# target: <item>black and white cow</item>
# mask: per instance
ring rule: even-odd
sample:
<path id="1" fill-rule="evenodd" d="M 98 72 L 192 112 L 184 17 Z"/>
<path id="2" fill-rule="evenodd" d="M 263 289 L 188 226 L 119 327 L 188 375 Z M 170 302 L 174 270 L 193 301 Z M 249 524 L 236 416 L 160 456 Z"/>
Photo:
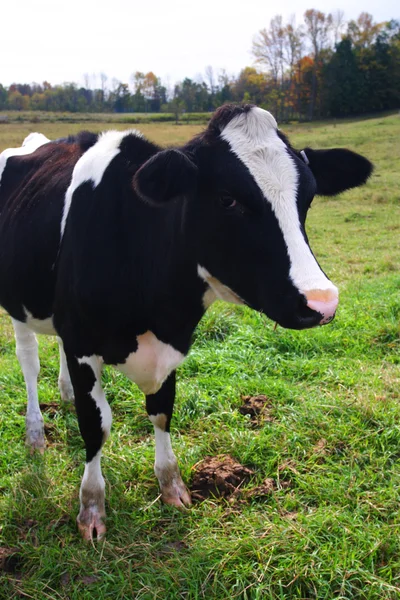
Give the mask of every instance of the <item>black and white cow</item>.
<path id="1" fill-rule="evenodd" d="M 338 291 L 319 266 L 310 248 L 305 231 L 306 214 L 315 194 L 331 195 L 365 183 L 371 172 L 370 161 L 346 149 L 295 151 L 280 131 L 272 114 L 257 107 L 225 105 L 216 111 L 205 131 L 180 148 L 161 149 L 136 131 L 110 131 L 97 135 L 87 133 L 51 142 L 41 134 L 30 134 L 21 148 L 7 150 L 0 156 L 0 303 L 14 320 L 18 355 L 28 390 L 27 439 L 32 448 L 44 446 L 43 427 L 36 387 L 39 365 L 35 332 L 59 335 L 61 354 L 60 392 L 65 399 L 74 395 L 80 429 L 86 448 L 86 464 L 80 491 L 79 529 L 85 539 L 105 534 L 104 483 L 100 465 L 101 448 L 111 429 L 111 412 L 100 382 L 103 363 L 114 365 L 136 383 L 146 396 L 146 407 L 156 433 L 155 469 L 164 502 L 177 506 L 190 505 L 190 496 L 181 478 L 171 445 L 169 431 L 175 394 L 175 370 L 189 351 L 192 333 L 208 306 L 217 298 L 253 307 L 284 327 L 300 329 L 330 322 L 338 304 Z"/>

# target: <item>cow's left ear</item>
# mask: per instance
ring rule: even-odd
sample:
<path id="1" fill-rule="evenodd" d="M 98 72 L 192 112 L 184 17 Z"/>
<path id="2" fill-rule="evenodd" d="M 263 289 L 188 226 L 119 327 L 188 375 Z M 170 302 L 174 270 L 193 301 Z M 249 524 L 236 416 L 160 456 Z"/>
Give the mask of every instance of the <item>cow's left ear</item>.
<path id="1" fill-rule="evenodd" d="M 136 173 L 133 179 L 133 186 L 138 195 L 145 201 L 156 204 L 162 204 L 180 196 L 183 196 L 191 193 L 195 190 L 197 183 L 197 167 L 184 153 L 176 149 L 167 149 L 159 152 L 153 156 L 145 163 L 140 168 Z"/>
<path id="2" fill-rule="evenodd" d="M 305 148 L 300 154 L 312 171 L 317 183 L 317 194 L 329 196 L 335 195 L 344 191 L 364 184 L 372 173 L 373 167 L 372 163 L 364 157 L 347 149 L 338 148 L 326 150 L 313 150 L 310 148 Z"/>

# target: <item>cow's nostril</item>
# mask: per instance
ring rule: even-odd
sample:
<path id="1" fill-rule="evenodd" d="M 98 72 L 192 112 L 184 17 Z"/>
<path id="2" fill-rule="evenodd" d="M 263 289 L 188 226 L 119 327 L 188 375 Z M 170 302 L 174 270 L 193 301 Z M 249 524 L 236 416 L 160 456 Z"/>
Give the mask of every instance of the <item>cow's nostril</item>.
<path id="1" fill-rule="evenodd" d="M 321 324 L 325 324 L 331 321 L 335 314 L 338 304 L 338 297 L 332 297 L 331 299 L 327 300 L 307 299 L 307 305 L 308 307 L 322 315 Z"/>

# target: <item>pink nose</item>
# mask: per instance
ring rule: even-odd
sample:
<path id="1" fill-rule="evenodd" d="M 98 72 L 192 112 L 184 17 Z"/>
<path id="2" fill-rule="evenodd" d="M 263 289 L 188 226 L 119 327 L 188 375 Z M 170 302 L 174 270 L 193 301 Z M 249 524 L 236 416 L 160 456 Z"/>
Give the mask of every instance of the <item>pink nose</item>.
<path id="1" fill-rule="evenodd" d="M 338 295 L 330 290 L 313 290 L 306 293 L 307 301 L 307 306 L 313 310 L 321 314 L 322 318 L 319 325 L 321 325 L 329 323 L 335 315 L 338 304 Z"/>

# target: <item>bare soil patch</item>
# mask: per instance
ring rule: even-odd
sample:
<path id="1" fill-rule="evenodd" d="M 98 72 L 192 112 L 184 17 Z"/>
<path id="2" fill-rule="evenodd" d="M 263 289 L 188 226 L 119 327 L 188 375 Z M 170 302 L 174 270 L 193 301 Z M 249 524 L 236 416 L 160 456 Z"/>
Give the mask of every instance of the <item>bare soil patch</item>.
<path id="1" fill-rule="evenodd" d="M 214 457 L 208 456 L 196 466 L 191 488 L 192 498 L 197 501 L 202 501 L 210 497 L 220 498 L 221 497 L 228 498 L 238 493 L 243 484 L 247 483 L 254 474 L 254 471 L 242 465 L 227 454 Z"/>
<path id="2" fill-rule="evenodd" d="M 272 415 L 272 406 L 273 404 L 271 399 L 264 395 L 257 395 L 255 396 L 242 396 L 243 405 L 238 410 L 243 415 L 250 416 L 250 422 L 255 426 L 259 425 L 262 421 L 272 422 L 274 419 Z"/>
<path id="3" fill-rule="evenodd" d="M 244 466 L 238 462 L 229 455 L 221 455 L 214 457 L 209 456 L 195 466 L 195 472 L 190 490 L 191 490 L 192 499 L 199 502 L 203 501 L 211 497 L 216 498 L 224 498 L 232 502 L 236 501 L 241 502 L 245 502 L 252 499 L 264 498 L 279 490 L 291 488 L 290 482 L 286 480 L 280 480 L 278 485 L 276 480 L 272 478 L 267 478 L 259 485 L 253 487 L 243 488 L 252 479 L 255 474 L 253 470 Z"/>
<path id="4" fill-rule="evenodd" d="M 60 408 L 60 404 L 56 402 L 51 402 L 43 403 L 45 402 L 41 403 L 40 404 L 40 408 L 42 412 L 45 412 L 48 417 L 53 418 L 54 418 L 57 412 L 59 412 Z"/>
<path id="5" fill-rule="evenodd" d="M 22 558 L 19 553 L 19 548 L 0 547 L 0 572 L 13 573 L 13 574 L 17 573 L 20 569 L 22 564 Z"/>
<path id="6" fill-rule="evenodd" d="M 44 426 L 44 433 L 46 438 L 48 442 L 53 442 L 56 436 L 56 428 L 54 424 L 55 423 L 45 423 Z"/>

